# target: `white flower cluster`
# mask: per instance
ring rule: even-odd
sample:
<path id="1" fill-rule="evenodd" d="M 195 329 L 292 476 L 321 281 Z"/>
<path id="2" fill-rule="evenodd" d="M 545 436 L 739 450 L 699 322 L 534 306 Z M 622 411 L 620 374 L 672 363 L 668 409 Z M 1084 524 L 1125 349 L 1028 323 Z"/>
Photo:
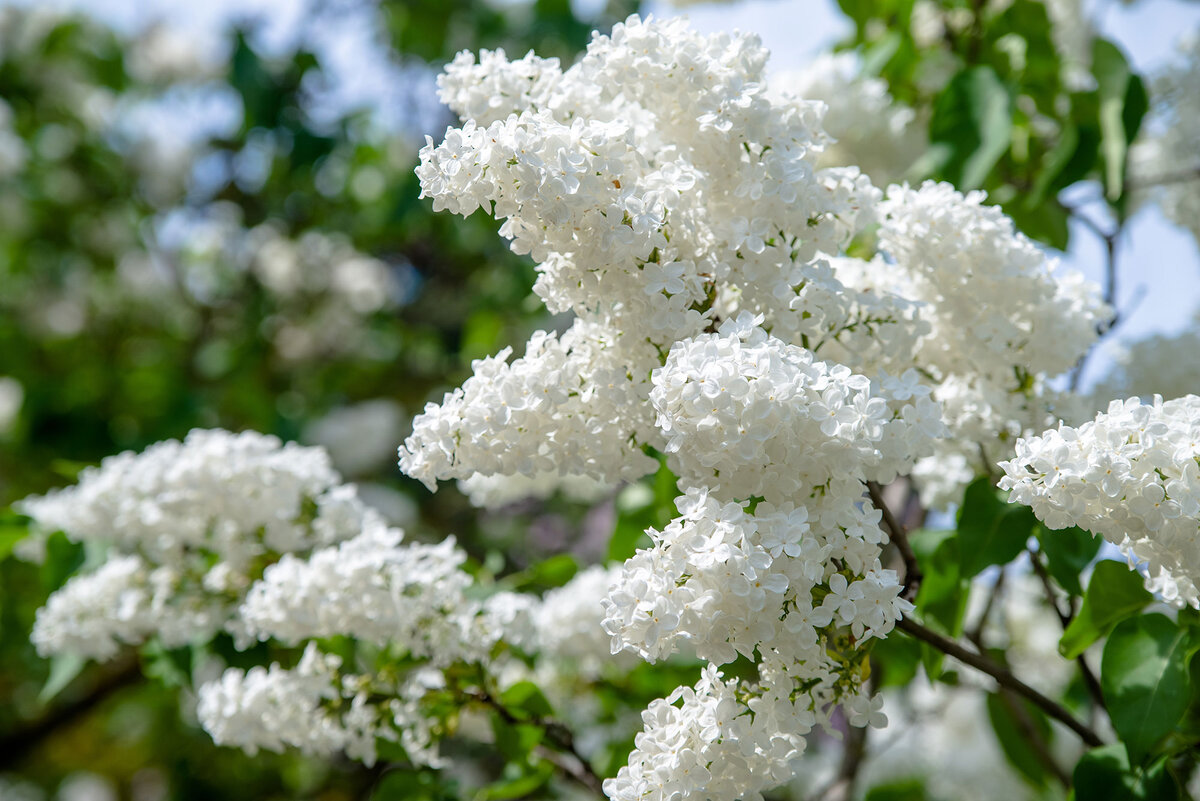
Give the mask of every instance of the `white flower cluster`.
<path id="1" fill-rule="evenodd" d="M 414 422 L 414 431 L 401 448 L 401 469 L 434 490 L 438 478 L 473 479 L 477 476 L 554 474 L 587 477 L 609 484 L 638 478 L 656 469 L 656 462 L 641 451 L 641 444 L 652 436 L 653 420 L 644 400 L 648 392 L 650 368 L 657 363 L 654 348 L 645 343 L 627 345 L 609 328 L 579 320 L 561 337 L 539 331 L 529 343 L 525 356 L 506 364 L 509 348 L 492 357 L 473 362 L 474 375 L 460 388 L 446 395 L 441 405 L 429 404 Z"/>
<path id="2" fill-rule="evenodd" d="M 951 436 L 940 443 L 936 455 L 916 467 L 917 478 L 933 477 L 941 492 L 925 491 L 927 504 L 941 506 L 961 491 L 962 483 L 945 481 L 947 476 L 959 475 L 967 481 L 990 460 L 1009 454 L 1014 438 L 1043 429 L 1064 417 L 1063 399 L 1046 388 L 1046 380 L 1071 368 L 1097 338 L 1097 328 L 1112 312 L 1099 298 L 1098 288 L 1074 272 L 1065 272 L 1020 232 L 997 207 L 983 205 L 983 193 L 960 194 L 949 185 L 928 182 L 918 189 L 892 186 L 881 208 L 880 246 L 896 261 L 893 266 L 875 262 L 845 280 L 859 285 L 886 288 L 921 304 L 920 317 L 928 326 L 915 355 L 916 366 L 934 379 L 934 398 L 942 405 Z"/>
<path id="3" fill-rule="evenodd" d="M 380 645 L 399 643 L 416 656 L 448 662 L 455 661 L 469 644 L 464 642 L 465 624 L 459 618 L 466 603 L 463 593 L 471 578 L 459 569 L 465 558 L 451 537 L 436 545 L 401 544 L 401 532 L 376 523 L 354 538 L 301 559 L 289 554 L 269 567 L 248 593 L 237 617 L 250 636 L 296 644 L 308 639 L 345 635 Z"/>
<path id="4" fill-rule="evenodd" d="M 928 137 L 925 125 L 911 108 L 895 101 L 888 92 L 886 82 L 881 79 L 862 75 L 857 58 L 849 53 L 823 55 L 804 68 L 771 76 L 771 88 L 804 101 L 820 100 L 827 105 L 821 124 L 832 139 L 819 160 L 820 166 L 857 166 L 878 185 L 883 186 L 902 179 L 925 149 Z"/>
<path id="5" fill-rule="evenodd" d="M 686 643 L 711 664 L 700 684 L 652 706 L 629 764 L 605 789 L 615 798 L 749 798 L 789 777 L 804 734 L 842 702 L 856 725 L 881 721 L 877 702 L 861 693 L 860 641 L 886 635 L 907 607 L 894 572 L 882 568 L 879 514 L 864 500 L 862 482 L 908 474 L 945 430 L 939 400 L 958 402 L 951 431 L 981 438 L 1020 433 L 1047 413 L 1039 381 L 1071 366 L 1092 340 L 1103 309 L 1091 288 L 1064 276 L 998 211 L 947 186 L 891 187 L 886 200 L 856 168 L 821 168 L 829 138 L 821 128 L 822 102 L 774 97 L 765 90 L 766 51 L 753 36 L 698 35 L 682 21 L 651 22 L 632 17 L 592 43 L 570 69 L 532 55 L 512 62 L 500 52 L 458 55 L 440 81 L 442 97 L 465 121 L 438 143 L 428 140 L 417 173 L 435 208 L 467 215 L 482 207 L 503 222 L 500 232 L 537 262 L 536 292 L 553 312 L 573 312 L 577 320 L 562 337 L 538 332 L 521 358 L 508 362 L 509 351 L 474 364 L 475 376 L 417 418 L 400 454 L 401 469 L 432 488 L 443 479 L 476 482 L 518 474 L 542 485 L 556 476 L 612 482 L 634 480 L 657 468 L 647 449 L 663 451 L 683 490 L 679 516 L 628 563 L 606 599 L 604 624 L 614 644 L 654 660 Z M 758 663 L 758 682 L 721 680 L 716 669 L 741 654 Z M 852 240 L 866 243 L 878 223 L 880 254 L 868 261 L 843 255 Z M 881 103 L 880 86 L 862 86 L 863 106 Z"/>
<path id="6" fill-rule="evenodd" d="M 1131 564 L 1144 563 L 1148 571 L 1147 588 L 1173 604 L 1200 606 L 1200 396 L 1190 395 L 1164 403 L 1159 396 L 1149 405 L 1135 398 L 1111 403 L 1107 411 L 1079 428 L 1063 426 L 1017 442 L 1015 459 L 999 463 L 1006 473 L 999 485 L 1011 491 L 1010 501 L 1028 505 L 1049 529 L 1079 526 L 1103 537 L 1124 551 Z"/>
<path id="7" fill-rule="evenodd" d="M 402 533 L 371 521 L 361 535 L 302 559 L 288 554 L 265 570 L 237 611 L 237 632 L 244 642 L 254 639 L 306 646 L 305 656 L 296 668 L 255 668 L 248 672 L 233 669 L 200 689 L 200 720 L 217 742 L 247 749 L 281 750 L 285 745 L 320 754 L 343 753 L 370 762 L 375 759 L 378 738 L 399 743 L 413 762 L 434 766 L 444 764 L 436 746 L 444 728 L 424 702 L 429 692 L 444 692 L 449 684 L 445 669 L 468 664 L 493 675 L 521 679 L 529 673 L 521 661 L 508 658 L 512 647 L 537 660 L 536 677 L 566 686 L 564 672 L 583 682 L 599 677 L 608 666 L 608 639 L 601 626 L 601 601 L 612 582 L 612 572 L 592 567 L 544 598 L 501 591 L 475 601 L 471 577 L 461 569 L 466 557 L 451 538 L 434 545 L 401 543 Z M 376 668 L 346 673 L 339 658 L 323 652 L 318 642 L 344 636 L 375 647 L 386 657 Z M 307 729 L 298 722 L 310 718 L 315 722 Z"/>
<path id="8" fill-rule="evenodd" d="M 436 766 L 442 762 L 430 744 L 431 734 L 426 717 L 417 708 L 416 701 L 429 687 L 421 683 L 425 680 L 437 687 L 442 677 L 434 670 L 432 677 L 421 671 L 401 685 L 381 687 L 376 678 L 342 672 L 342 660 L 310 643 L 295 669 L 284 669 L 277 663 L 244 671 L 236 669 L 227 670 L 220 679 L 199 688 L 197 714 L 203 726 L 217 744 L 239 747 L 252 756 L 260 750 L 282 752 L 287 746 L 311 755 L 332 756 L 342 753 L 371 765 L 376 761 L 378 739 L 399 742 L 415 763 Z M 372 700 L 371 694 L 386 693 L 386 701 Z"/>
<path id="9" fill-rule="evenodd" d="M 815 717 L 804 699 L 793 703 L 786 692 L 766 691 L 747 703 L 739 696 L 741 688 L 737 680 L 724 680 L 716 667 L 708 666 L 695 687 L 678 687 L 668 698 L 655 700 L 642 714 L 645 730 L 637 736 L 630 764 L 622 768 L 616 778 L 605 781 L 605 794 L 614 799 L 652 798 L 761 799 L 761 789 L 785 783 L 793 774 L 792 764 L 806 746 L 802 737 L 810 728 Z"/>
<path id="10" fill-rule="evenodd" d="M 44 534 L 60 530 L 73 540 L 108 549 L 110 559 L 98 570 L 71 578 L 39 612 L 32 638 L 42 654 L 70 651 L 102 660 L 111 657 L 122 643 L 137 644 L 155 634 L 171 646 L 212 635 L 226 626 L 239 599 L 264 566 L 282 554 L 305 551 L 355 536 L 375 515 L 358 500 L 352 486 L 342 485 L 323 450 L 282 443 L 276 438 L 253 433 L 195 430 L 183 441 L 160 442 L 139 454 L 128 452 L 104 459 L 99 467 L 85 469 L 74 486 L 18 502 L 17 507 Z"/>
<path id="11" fill-rule="evenodd" d="M 760 496 L 779 503 L 847 475 L 888 482 L 928 448 L 929 440 L 943 435 L 940 411 L 914 369 L 897 378 L 883 377 L 882 386 L 873 387 L 870 379 L 843 366 L 814 360 L 812 352 L 776 339 L 757 326 L 763 319 L 744 312 L 722 324 L 718 333 L 700 335 L 677 343 L 653 374 L 650 401 L 657 414 L 656 423 L 666 439 L 664 449 L 671 457 L 669 464 L 684 485 L 708 487 L 727 499 Z"/>
<path id="12" fill-rule="evenodd" d="M 561 339 L 539 332 L 511 366 L 505 353 L 477 365 L 473 379 L 415 420 L 414 433 L 401 450 L 401 468 L 432 486 L 435 480 L 521 473 L 587 476 L 607 482 L 634 479 L 655 467 L 641 449 L 663 445 L 648 415 L 649 374 L 675 342 L 701 334 L 717 320 L 745 309 L 763 315 L 764 326 L 782 340 L 816 349 L 828 341 L 864 368 L 877 351 L 878 336 L 913 345 L 923 331 L 911 303 L 899 297 L 847 290 L 821 253 L 836 253 L 869 219 L 879 193 L 855 170 L 818 170 L 816 162 L 826 139 L 819 129 L 820 103 L 770 100 L 762 76 L 767 53 L 752 37 L 701 37 L 679 20 L 651 24 L 634 18 L 593 41 L 581 62 L 563 72 L 556 61 L 529 57 L 510 63 L 500 52 L 456 57 L 441 80 L 443 97 L 459 114 L 485 113 L 423 148 L 418 175 L 435 208 L 466 214 L 485 206 L 500 220 L 516 251 L 533 254 L 540 274 L 535 290 L 552 311 L 574 311 L 579 319 Z"/>
<path id="13" fill-rule="evenodd" d="M 1130 155 L 1130 182 L 1138 187 L 1134 198 L 1157 200 L 1168 219 L 1187 229 L 1200 243 L 1200 180 L 1195 179 L 1200 167 L 1200 153 L 1196 146 L 1200 131 L 1200 98 L 1195 90 L 1200 78 L 1200 33 L 1193 32 L 1180 40 L 1174 60 L 1151 83 L 1153 112 Z"/>
<path id="14" fill-rule="evenodd" d="M 1090 390 L 1093 397 L 1106 399 L 1138 396 L 1147 401 L 1156 394 L 1169 399 L 1191 394 L 1200 395 L 1200 313 L 1193 316 L 1190 326 L 1176 335 L 1157 334 L 1122 346 L 1115 354 L 1113 369 Z M 1096 403 L 1097 408 L 1104 408 L 1105 403 Z"/>

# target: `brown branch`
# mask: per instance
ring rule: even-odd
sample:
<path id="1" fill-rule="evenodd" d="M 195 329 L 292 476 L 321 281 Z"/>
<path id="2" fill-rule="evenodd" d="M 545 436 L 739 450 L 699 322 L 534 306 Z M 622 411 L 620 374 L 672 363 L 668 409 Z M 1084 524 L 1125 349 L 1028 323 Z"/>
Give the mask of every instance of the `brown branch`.
<path id="1" fill-rule="evenodd" d="M 1041 581 L 1047 600 L 1058 616 L 1064 632 L 1071 622 L 1074 615 L 1068 603 L 1068 612 L 1064 613 L 1059 606 L 1057 600 L 1050 577 L 1038 554 L 1030 549 L 1029 554 L 1033 569 Z M 1081 653 L 1076 659 L 1085 685 L 1090 697 L 1097 707 L 1107 709 L 1099 681 Z"/>
<path id="2" fill-rule="evenodd" d="M 483 687 L 479 691 L 464 693 L 467 698 L 482 704 L 496 711 L 508 725 L 527 724 L 541 728 L 545 734 L 547 742 L 564 755 L 569 756 L 569 760 L 560 759 L 560 755 L 544 749 L 542 755 L 552 762 L 569 777 L 599 796 L 603 796 L 603 781 L 595 772 L 586 758 L 579 753 L 575 744 L 573 735 L 569 728 L 559 721 L 534 717 L 524 720 L 517 717 Z"/>
<path id="3" fill-rule="evenodd" d="M 865 756 L 868 727 L 849 726 L 845 738 L 842 756 L 837 773 L 832 782 L 815 796 L 816 801 L 848 801 L 854 797 L 854 790 L 858 780 L 858 774 Z"/>
<path id="4" fill-rule="evenodd" d="M 1021 733 L 1029 742 L 1036 758 L 1065 789 L 1071 786 L 1071 775 L 1053 758 L 1048 744 L 1034 723 L 1027 710 L 1020 702 L 1013 692 L 1002 688 L 997 696 L 1009 712 Z"/>
<path id="5" fill-rule="evenodd" d="M 1065 707 L 1042 694 L 1019 679 L 1006 668 L 983 654 L 972 652 L 954 640 L 929 629 L 909 617 L 897 621 L 896 627 L 917 639 L 992 677 L 1001 687 L 1010 690 L 1032 702 L 1053 718 L 1061 722 L 1074 732 L 1090 747 L 1099 747 L 1103 742 L 1093 730 L 1073 717 Z"/>
<path id="6" fill-rule="evenodd" d="M 882 489 L 877 482 L 867 481 L 866 485 L 869 496 L 874 506 L 881 512 L 883 522 L 892 542 L 897 547 L 905 566 L 904 587 L 900 596 L 907 600 L 913 600 L 916 596 L 923 578 L 916 556 L 908 540 L 906 529 L 896 518 L 884 500 Z"/>
<path id="7" fill-rule="evenodd" d="M 1128 180 L 1125 184 L 1126 191 L 1141 191 L 1178 183 L 1182 183 L 1200 179 L 1200 164 L 1190 169 L 1176 173 L 1155 176 L 1141 180 Z"/>
<path id="8" fill-rule="evenodd" d="M 107 673 L 96 681 L 87 693 L 66 703 L 52 707 L 40 716 L 13 730 L 0 735 L 0 774 L 20 765 L 27 756 L 41 746 L 43 742 L 60 730 L 78 722 L 116 693 L 139 682 L 142 678 L 137 659 L 129 659 L 110 668 Z"/>
<path id="9" fill-rule="evenodd" d="M 981 652 L 985 651 L 982 642 L 982 634 L 997 600 L 1003 592 L 1006 581 L 1007 572 L 1002 568 L 995 582 L 992 586 L 979 619 L 971 631 L 966 634 L 969 640 L 975 644 Z"/>
<path id="10" fill-rule="evenodd" d="M 1075 206 L 1059 202 L 1060 207 L 1070 216 L 1079 221 L 1094 233 L 1103 241 L 1106 255 L 1105 272 L 1104 302 L 1113 310 L 1112 318 L 1098 326 L 1098 333 L 1100 337 L 1107 335 L 1121 322 L 1122 314 L 1117 308 L 1118 276 L 1116 254 L 1116 243 L 1122 229 L 1120 224 L 1110 230 L 1103 227 Z M 1080 358 L 1070 378 L 1070 390 L 1077 390 L 1089 359 L 1096 348 L 1094 343 Z"/>

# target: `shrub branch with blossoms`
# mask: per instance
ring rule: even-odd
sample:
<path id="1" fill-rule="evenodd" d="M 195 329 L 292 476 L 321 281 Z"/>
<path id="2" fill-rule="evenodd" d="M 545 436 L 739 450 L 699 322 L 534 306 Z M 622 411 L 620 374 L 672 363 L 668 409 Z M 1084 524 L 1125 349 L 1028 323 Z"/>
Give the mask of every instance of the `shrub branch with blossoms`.
<path id="1" fill-rule="evenodd" d="M 511 590 L 482 572 L 453 539 L 409 543 L 331 470 L 323 451 L 214 430 L 107 460 L 72 487 L 22 504 L 39 528 L 91 543 L 108 558 L 54 593 L 32 635 L 41 653 L 110 658 L 124 646 L 228 638 L 236 654 L 271 654 L 246 667 L 214 658 L 194 670 L 198 720 L 218 744 L 423 766 L 453 775 L 482 742 L 522 767 L 481 797 L 517 797 L 539 791 L 558 774 L 614 799 L 754 799 L 793 780 L 837 738 L 864 745 L 866 727 L 885 727 L 889 676 L 919 662 L 932 680 L 965 666 L 1000 711 L 988 712 L 1033 743 L 1034 765 L 1082 793 L 1104 777 L 1141 782 L 1130 793 L 1187 779 L 1197 738 L 1179 723 L 1190 719 L 1188 661 L 1200 647 L 1194 613 L 1139 615 L 1152 598 L 1196 609 L 1200 550 L 1200 399 L 1122 401 L 1075 429 L 1087 404 L 1052 381 L 1083 359 L 1114 314 L 1095 287 L 1062 268 L 981 194 L 934 182 L 878 188 L 856 167 L 828 166 L 823 104 L 768 85 L 767 52 L 753 35 L 699 35 L 684 22 L 631 18 L 594 39 L 573 67 L 531 54 L 513 61 L 502 51 L 459 54 L 438 81 L 442 97 L 463 122 L 421 150 L 417 177 L 436 210 L 493 215 L 514 251 L 536 262 L 535 295 L 569 322 L 472 364 L 473 375 L 418 416 L 398 455 L 401 470 L 431 489 L 453 478 L 481 502 L 559 488 L 594 498 L 657 474 L 670 477 L 677 517 L 648 527 L 646 545 L 608 567 L 593 565 L 545 595 Z M 996 657 L 982 639 L 1003 577 L 967 629 L 966 583 L 983 569 L 1024 555 L 1038 572 L 1074 648 L 1106 638 L 1098 690 L 1081 705 Z M 1120 608 L 1092 581 L 1078 608 L 1079 574 L 1096 555 L 1085 529 L 1108 539 L 1146 576 Z M 623 716 L 595 701 L 641 672 L 682 676 L 674 691 L 628 696 Z M 914 530 L 905 506 L 943 507 L 962 500 L 954 532 Z M 1069 773 L 1056 763 L 1051 718 L 1090 749 Z M 1006 507 L 990 476 L 1000 464 L 1010 500 L 1033 508 Z"/>

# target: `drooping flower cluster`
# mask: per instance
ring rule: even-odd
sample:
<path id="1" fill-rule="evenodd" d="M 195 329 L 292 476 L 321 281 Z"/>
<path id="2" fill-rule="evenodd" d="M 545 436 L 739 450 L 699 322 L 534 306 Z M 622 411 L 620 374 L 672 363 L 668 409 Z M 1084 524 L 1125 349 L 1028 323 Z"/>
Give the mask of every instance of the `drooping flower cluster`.
<path id="1" fill-rule="evenodd" d="M 1050 530 L 1079 525 L 1117 545 L 1133 563 L 1144 563 L 1148 572 L 1146 587 L 1170 603 L 1200 607 L 1200 396 L 1190 395 L 1165 402 L 1158 396 L 1148 405 L 1136 398 L 1112 402 L 1106 412 L 1078 428 L 1063 426 L 1017 442 L 1015 459 L 1000 464 L 1006 473 L 999 486 L 1011 490 L 1010 501 L 1028 505 Z"/>
<path id="2" fill-rule="evenodd" d="M 513 648 L 536 660 L 536 676 L 553 681 L 562 670 L 593 680 L 603 672 L 608 643 L 600 626 L 600 600 L 611 582 L 607 572 L 594 567 L 544 598 L 502 591 L 476 601 L 472 578 L 461 569 L 466 557 L 451 537 L 435 545 L 402 543 L 399 530 L 370 525 L 361 535 L 301 559 L 288 555 L 267 569 L 237 610 L 239 637 L 306 646 L 304 656 L 294 668 L 231 669 L 199 689 L 199 718 L 218 743 L 241 747 L 249 752 L 295 747 L 309 754 L 344 754 L 373 764 L 380 740 L 398 743 L 413 763 L 434 766 L 446 764 L 436 744 L 446 733 L 446 697 L 466 705 L 487 687 L 460 687 L 465 672 L 474 683 L 483 675 L 518 680 L 530 671 L 511 656 Z M 332 637 L 349 637 L 378 649 L 375 665 L 361 659 L 357 670 L 323 648 Z M 307 727 L 297 722 L 308 717 L 314 722 Z"/>
<path id="3" fill-rule="evenodd" d="M 934 397 L 942 406 L 952 436 L 940 442 L 935 456 L 918 465 L 915 472 L 923 484 L 929 478 L 925 499 L 933 507 L 959 495 L 963 485 L 990 460 L 996 460 L 1011 452 L 1011 442 L 1068 416 L 1061 407 L 1066 402 L 1046 386 L 1047 379 L 1070 369 L 1095 341 L 1098 327 L 1112 312 L 1099 298 L 1098 288 L 1077 273 L 1065 271 L 1021 233 L 997 207 L 983 205 L 983 193 L 960 194 L 949 185 L 928 182 L 920 188 L 892 187 L 881 209 L 880 244 L 895 261 L 895 266 L 873 261 L 853 279 L 856 285 L 886 288 L 921 304 L 920 317 L 929 327 L 915 354 L 916 365 L 935 380 Z M 945 477 L 957 473 L 961 480 L 947 482 Z"/>
<path id="4" fill-rule="evenodd" d="M 499 688 L 528 674 L 548 679 L 569 695 L 608 671 L 608 639 L 601 626 L 602 600 L 614 576 L 594 567 L 547 596 L 483 590 L 463 568 L 466 557 L 451 537 L 436 544 L 404 543 L 402 530 L 389 526 L 337 476 L 325 451 L 258 434 L 195 430 L 184 440 L 159 443 L 138 454 L 124 452 L 82 472 L 78 485 L 24 501 L 19 506 L 44 533 L 60 530 L 108 557 L 99 567 L 72 577 L 39 611 L 32 639 L 43 654 L 68 653 L 102 660 L 152 639 L 168 647 L 206 642 L 224 630 L 240 648 L 262 641 L 279 660 L 247 670 L 232 668 L 198 688 L 198 717 L 217 742 L 254 752 L 290 747 L 325 756 L 343 753 L 371 764 L 382 742 L 395 743 L 415 764 L 442 765 L 437 742 L 449 731 L 446 694 L 465 707 L 494 681 Z M 557 678 L 556 672 L 570 669 L 579 675 L 571 681 Z M 212 669 L 212 655 L 196 675 L 197 681 Z M 336 642 L 357 642 L 347 654 Z"/>
<path id="5" fill-rule="evenodd" d="M 174 646 L 225 629 L 239 600 L 264 567 L 282 554 L 306 551 L 353 537 L 376 515 L 359 501 L 352 486 L 342 484 L 323 450 L 282 443 L 276 438 L 253 433 L 195 430 L 185 440 L 159 443 L 138 454 L 128 452 L 105 459 L 98 468 L 84 469 L 77 485 L 23 501 L 17 506 L 44 533 L 63 531 L 69 539 L 107 548 L 110 560 L 94 572 L 77 575 L 51 597 L 37 619 L 32 638 L 42 654 L 72 652 L 99 659 L 111 658 L 122 643 L 138 644 L 155 635 Z"/>
<path id="6" fill-rule="evenodd" d="M 504 222 L 500 232 L 537 262 L 536 292 L 552 311 L 577 315 L 567 334 L 536 333 L 522 358 L 481 359 L 465 386 L 426 408 L 400 452 L 401 469 L 434 488 L 438 480 L 482 481 L 519 474 L 543 485 L 549 476 L 629 482 L 658 468 L 647 449 L 664 452 L 683 492 L 679 516 L 627 563 L 604 604 L 604 624 L 616 648 L 657 660 L 685 643 L 711 664 L 701 682 L 651 706 L 630 763 L 605 788 L 613 798 L 749 798 L 790 776 L 804 735 L 842 702 L 857 725 L 880 721 L 876 703 L 862 692 L 861 640 L 886 635 L 906 608 L 895 573 L 882 567 L 879 515 L 864 498 L 862 482 L 908 474 L 945 431 L 939 399 L 963 399 L 950 427 L 955 435 L 990 436 L 1047 413 L 1038 382 L 1071 366 L 1091 341 L 1103 309 L 1090 289 L 1062 275 L 997 211 L 944 185 L 878 190 L 855 168 L 823 168 L 822 103 L 769 96 L 763 79 L 767 53 L 753 36 L 699 36 L 680 21 L 650 22 L 633 17 L 592 41 L 585 56 L 570 69 L 532 55 L 512 62 L 501 52 L 459 55 L 439 81 L 443 97 L 465 122 L 422 150 L 418 175 L 435 208 L 467 215 L 482 207 Z M 718 668 L 741 654 L 757 664 L 758 681 L 723 678 Z M 851 241 L 870 242 L 877 223 L 880 253 L 869 261 L 844 254 Z"/>

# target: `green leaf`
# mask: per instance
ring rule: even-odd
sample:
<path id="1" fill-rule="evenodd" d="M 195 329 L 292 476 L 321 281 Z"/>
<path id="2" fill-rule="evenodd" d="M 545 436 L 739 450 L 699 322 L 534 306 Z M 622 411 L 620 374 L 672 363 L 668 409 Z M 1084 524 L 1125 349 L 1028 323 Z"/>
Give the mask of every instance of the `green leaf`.
<path id="1" fill-rule="evenodd" d="M 958 521 L 959 550 L 961 574 L 964 579 L 969 579 L 991 565 L 1008 563 L 1023 551 L 1037 521 L 1028 507 L 1008 504 L 1002 500 L 1003 495 L 994 488 L 988 477 L 975 480 L 966 490 Z"/>
<path id="2" fill-rule="evenodd" d="M 913 778 L 876 786 L 871 788 L 864 797 L 864 801 L 927 801 L 928 798 L 922 780 Z"/>
<path id="3" fill-rule="evenodd" d="M 660 528 L 668 523 L 674 515 L 676 509 L 674 502 L 678 494 L 675 475 L 666 467 L 665 459 L 662 459 L 659 469 L 653 477 L 625 488 L 617 500 L 618 518 L 608 546 L 606 557 L 609 562 L 624 561 L 633 556 L 640 547 L 649 547 L 651 541 L 645 530 L 651 528 Z M 640 496 L 635 503 L 624 505 L 626 498 Z"/>
<path id="4" fill-rule="evenodd" d="M 555 768 L 550 762 L 539 762 L 532 772 L 519 777 L 498 782 L 483 787 L 476 796 L 477 801 L 504 801 L 511 799 L 523 798 L 532 794 L 548 782 L 554 776 Z"/>
<path id="5" fill-rule="evenodd" d="M 29 534 L 29 530 L 27 526 L 19 523 L 0 523 L 0 561 L 8 557 L 12 552 L 17 543 L 24 539 Z"/>
<path id="6" fill-rule="evenodd" d="M 85 552 L 81 544 L 70 540 L 61 532 L 55 532 L 46 539 L 45 558 L 40 569 L 43 587 L 48 593 L 58 589 L 84 564 Z"/>
<path id="7" fill-rule="evenodd" d="M 1174 729 L 1185 711 L 1191 692 L 1187 660 L 1200 644 L 1189 630 L 1178 626 L 1163 614 L 1148 614 L 1122 621 L 1112 631 L 1105 646 L 1101 666 L 1101 688 L 1113 726 L 1126 745 L 1131 763 L 1140 764 L 1152 753 L 1156 744 Z"/>
<path id="8" fill-rule="evenodd" d="M 528 723 L 508 723 L 497 713 L 492 715 L 492 721 L 494 740 L 498 751 L 509 763 L 519 765 L 527 763 L 531 753 L 542 741 L 545 731 L 541 726 Z"/>
<path id="9" fill-rule="evenodd" d="M 999 693 L 989 693 L 986 702 L 989 720 L 1006 759 L 1023 777 L 1036 787 L 1045 787 L 1051 776 L 1043 760 L 1039 758 L 1036 748 L 1017 719 L 1017 714 L 1023 714 L 1040 735 L 1043 742 L 1049 743 L 1052 738 L 1052 730 L 1044 714 L 1026 701 L 1015 696 L 1002 697 Z"/>
<path id="10" fill-rule="evenodd" d="M 45 684 L 39 692 L 38 701 L 43 704 L 48 703 L 64 689 L 82 672 L 87 660 L 75 654 L 66 653 L 57 655 L 52 658 L 50 672 Z"/>
<path id="11" fill-rule="evenodd" d="M 143 658 L 143 672 L 147 677 L 159 680 L 165 687 L 188 687 L 191 683 L 193 664 L 193 651 L 191 647 L 165 648 L 160 641 L 154 640 L 143 646 L 141 650 Z"/>
<path id="12" fill-rule="evenodd" d="M 1082 571 L 1090 564 L 1100 550 L 1101 540 L 1082 528 L 1074 527 L 1061 530 L 1051 530 L 1039 525 L 1036 530 L 1039 546 L 1047 561 L 1047 570 L 1062 588 L 1072 595 L 1080 596 L 1084 593 L 1079 578 Z"/>
<path id="13" fill-rule="evenodd" d="M 953 531 L 918 530 L 910 534 L 910 542 L 924 575 L 915 603 L 917 611 L 926 625 L 948 636 L 956 637 L 961 634 L 968 595 L 969 583 L 961 577 L 958 539 Z M 922 644 L 922 660 L 927 674 L 932 681 L 940 677 L 944 656 L 942 652 Z"/>
<path id="14" fill-rule="evenodd" d="M 1109 632 L 1118 622 L 1139 612 L 1154 599 L 1144 588 L 1142 576 L 1124 563 L 1112 560 L 1103 560 L 1096 565 L 1084 596 L 1080 610 L 1060 639 L 1059 651 L 1065 658 L 1074 659 L 1084 652 L 1090 645 Z"/>
<path id="15" fill-rule="evenodd" d="M 518 573 L 505 577 L 504 586 L 510 590 L 527 592 L 536 591 L 543 591 L 563 586 L 577 573 L 579 568 L 577 560 L 569 554 L 557 554 L 534 564 Z"/>
<path id="16" fill-rule="evenodd" d="M 994 166 L 1009 148 L 1012 128 L 1011 98 L 1007 89 L 991 67 L 976 66 L 964 70 L 955 75 L 935 100 L 930 125 L 930 144 L 946 146 L 944 162 L 939 170 L 940 176 L 964 191 L 981 186 Z"/>
<path id="17" fill-rule="evenodd" d="M 1178 786 L 1166 767 L 1166 760 L 1161 760 L 1144 772 L 1131 770 L 1125 748 L 1118 743 L 1091 750 L 1085 754 L 1076 765 L 1073 776 L 1074 796 L 1077 801 L 1173 801 L 1181 796 Z"/>
<path id="18" fill-rule="evenodd" d="M 1101 149 L 1104 156 L 1106 196 L 1110 201 L 1116 201 L 1123 193 L 1127 153 L 1148 106 L 1145 89 L 1139 77 L 1133 73 L 1127 60 L 1117 46 L 1103 39 L 1095 39 L 1092 52 L 1093 74 L 1096 79 L 1099 102 L 1099 121 L 1101 133 Z"/>
<path id="19" fill-rule="evenodd" d="M 876 687 L 883 688 L 888 687 L 905 686 L 914 679 L 922 659 L 921 643 L 911 638 L 897 636 L 872 640 L 873 646 L 871 651 L 872 678 Z"/>
<path id="20" fill-rule="evenodd" d="M 498 699 L 502 705 L 515 715 L 521 717 L 543 718 L 552 715 L 553 709 L 549 702 L 536 684 L 528 681 L 521 681 L 504 690 L 500 695 Z"/>

